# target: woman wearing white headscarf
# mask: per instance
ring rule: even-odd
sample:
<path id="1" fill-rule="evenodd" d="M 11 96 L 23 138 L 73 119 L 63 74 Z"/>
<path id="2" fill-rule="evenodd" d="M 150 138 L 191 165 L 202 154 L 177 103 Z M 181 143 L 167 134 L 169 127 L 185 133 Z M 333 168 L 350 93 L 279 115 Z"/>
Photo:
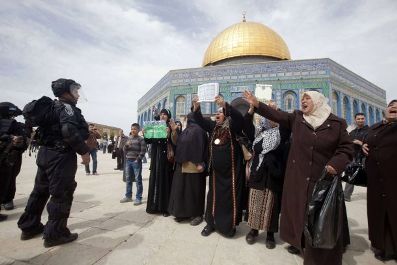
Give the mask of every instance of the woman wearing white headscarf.
<path id="1" fill-rule="evenodd" d="M 338 265 L 342 264 L 343 249 L 347 243 L 348 233 L 346 223 L 335 247 L 331 249 L 312 248 L 305 238 L 303 232 L 305 223 L 307 203 L 311 200 L 313 188 L 325 167 L 329 175 L 336 175 L 341 173 L 352 158 L 354 146 L 346 130 L 347 126 L 345 121 L 333 115 L 324 95 L 315 91 L 308 91 L 304 93 L 301 102 L 301 110 L 297 110 L 291 113 L 275 110 L 258 101 L 253 94 L 247 91 L 243 94 L 248 102 L 254 106 L 256 113 L 278 123 L 292 131 L 292 142 L 287 164 L 282 198 L 280 232 L 281 238 L 290 244 L 288 251 L 296 254 L 303 250 L 304 265 Z"/>

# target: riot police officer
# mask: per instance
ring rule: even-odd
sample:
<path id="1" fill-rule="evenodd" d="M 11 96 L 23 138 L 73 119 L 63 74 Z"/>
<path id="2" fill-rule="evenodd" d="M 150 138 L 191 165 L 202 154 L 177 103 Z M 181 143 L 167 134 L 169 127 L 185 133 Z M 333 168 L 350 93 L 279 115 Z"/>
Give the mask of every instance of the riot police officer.
<path id="1" fill-rule="evenodd" d="M 75 181 L 75 175 L 77 168 L 77 153 L 81 155 L 83 164 L 89 164 L 89 148 L 84 141 L 88 138 L 88 126 L 80 110 L 76 105 L 79 98 L 79 93 L 80 85 L 73 80 L 63 78 L 52 82 L 52 90 L 54 94 L 60 100 L 54 100 L 52 109 L 51 118 L 48 118 L 48 124 L 38 127 L 39 135 L 39 141 L 40 148 L 37 157 L 36 163 L 38 167 L 34 187 L 27 204 L 25 211 L 18 221 L 18 226 L 22 231 L 21 240 L 25 240 L 30 239 L 43 232 L 44 244 L 45 247 L 50 247 L 74 241 L 78 237 L 77 233 L 71 233 L 67 226 L 67 220 L 69 216 L 73 198 L 73 194 L 77 185 Z M 48 220 L 45 226 L 41 223 L 41 214 L 50 195 L 51 197 L 47 205 L 48 216 Z"/>
<path id="2" fill-rule="evenodd" d="M 12 200 L 13 200 L 15 193 L 15 186 L 16 178 L 20 171 L 22 159 L 22 153 L 27 149 L 27 132 L 24 124 L 16 121 L 14 118 L 22 114 L 22 111 L 12 103 L 8 102 L 1 102 L 0 105 L 0 200 L 4 205 L 6 210 L 9 210 L 13 208 Z M 6 220 L 7 216 L 0 213 L 0 221 Z"/>

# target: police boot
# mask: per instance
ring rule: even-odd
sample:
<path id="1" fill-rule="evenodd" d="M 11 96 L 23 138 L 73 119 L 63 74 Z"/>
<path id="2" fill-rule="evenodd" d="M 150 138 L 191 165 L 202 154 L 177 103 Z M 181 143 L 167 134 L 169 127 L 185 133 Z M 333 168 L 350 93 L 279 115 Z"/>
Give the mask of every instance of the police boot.
<path id="1" fill-rule="evenodd" d="M 4 221 L 9 217 L 6 215 L 0 214 L 0 222 L 3 221 Z"/>
<path id="2" fill-rule="evenodd" d="M 76 233 L 72 233 L 68 235 L 64 235 L 56 239 L 45 239 L 44 242 L 44 247 L 47 248 L 51 247 L 68 243 L 73 241 L 77 239 L 78 238 L 78 234 Z"/>
<path id="3" fill-rule="evenodd" d="M 22 231 L 22 233 L 20 239 L 24 241 L 24 240 L 28 240 L 33 238 L 37 236 L 38 235 L 42 234 L 44 230 L 44 225 L 40 223 L 40 225 L 29 231 Z"/>
<path id="4" fill-rule="evenodd" d="M 8 202 L 3 204 L 5 210 L 13 210 L 15 207 L 13 203 L 13 201 Z"/>

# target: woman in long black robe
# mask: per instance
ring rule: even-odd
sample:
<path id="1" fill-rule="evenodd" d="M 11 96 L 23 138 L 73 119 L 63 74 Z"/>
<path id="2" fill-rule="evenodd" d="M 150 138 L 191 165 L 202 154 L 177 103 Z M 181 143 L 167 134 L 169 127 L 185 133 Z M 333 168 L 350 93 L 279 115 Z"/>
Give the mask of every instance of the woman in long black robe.
<path id="1" fill-rule="evenodd" d="M 166 139 L 145 139 L 145 143 L 151 144 L 151 158 L 149 182 L 147 203 L 146 212 L 151 214 L 158 213 L 168 216 L 168 209 L 173 173 L 173 163 L 168 161 L 167 156 L 167 144 L 172 142 L 169 135 Z M 169 121 L 171 117 L 171 113 L 166 108 L 160 111 L 160 119 L 166 121 L 169 127 Z"/>
<path id="2" fill-rule="evenodd" d="M 191 218 L 191 225 L 197 225 L 202 222 L 202 217 L 204 213 L 205 202 L 206 176 L 205 165 L 207 161 L 208 145 L 207 133 L 193 120 L 193 113 L 189 113 L 188 116 L 187 126 L 184 131 L 178 134 L 173 132 L 173 141 L 176 145 L 175 162 L 176 162 L 171 192 L 169 207 L 169 213 L 174 216 L 176 221 L 180 221 Z"/>
<path id="3" fill-rule="evenodd" d="M 226 103 L 218 96 L 215 101 L 220 105 L 223 106 L 216 115 L 216 122 L 209 119 L 204 119 L 199 108 L 199 103 L 193 99 L 194 111 L 194 118 L 199 125 L 206 131 L 210 133 L 209 151 L 209 190 L 207 196 L 207 204 L 205 216 L 205 220 L 207 224 L 201 233 L 203 236 L 207 236 L 216 230 L 227 237 L 233 237 L 236 231 L 236 227 L 240 222 L 242 218 L 242 207 L 243 195 L 245 184 L 242 149 L 236 139 L 236 135 L 241 134 L 243 123 L 243 115 Z"/>

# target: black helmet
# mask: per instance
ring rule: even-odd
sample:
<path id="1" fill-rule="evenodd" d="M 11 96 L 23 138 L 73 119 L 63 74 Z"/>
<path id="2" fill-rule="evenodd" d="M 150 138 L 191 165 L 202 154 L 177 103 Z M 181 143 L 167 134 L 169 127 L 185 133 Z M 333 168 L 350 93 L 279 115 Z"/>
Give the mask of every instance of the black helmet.
<path id="1" fill-rule="evenodd" d="M 71 79 L 67 79 L 61 78 L 52 82 L 52 85 L 51 85 L 53 93 L 57 98 L 66 92 L 70 92 L 70 90 L 71 86 L 75 85 L 80 87 L 80 85 L 78 83 Z"/>
<path id="2" fill-rule="evenodd" d="M 12 103 L 8 102 L 0 102 L 0 116 L 9 118 L 10 117 L 14 117 L 18 116 L 22 114 L 22 112 L 17 106 Z"/>

